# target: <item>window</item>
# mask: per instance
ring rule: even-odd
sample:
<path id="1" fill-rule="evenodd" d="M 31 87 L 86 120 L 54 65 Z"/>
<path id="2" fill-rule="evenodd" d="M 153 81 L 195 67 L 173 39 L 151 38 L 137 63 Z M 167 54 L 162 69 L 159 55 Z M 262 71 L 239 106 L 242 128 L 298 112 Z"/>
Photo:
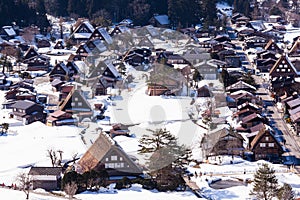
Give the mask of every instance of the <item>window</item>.
<path id="1" fill-rule="evenodd" d="M 287 69 L 288 72 L 292 71 L 290 70 L 292 69 Z"/>
<path id="2" fill-rule="evenodd" d="M 285 72 L 287 70 L 285 69 L 281 69 L 282 72 Z"/>
<path id="3" fill-rule="evenodd" d="M 120 161 L 123 161 L 123 159 L 124 158 L 120 157 Z"/>
<path id="4" fill-rule="evenodd" d="M 274 143 L 269 143 L 268 146 L 270 147 L 274 147 Z"/>
<path id="5" fill-rule="evenodd" d="M 111 161 L 117 161 L 117 156 L 111 156 Z"/>
<path id="6" fill-rule="evenodd" d="M 71 105 L 73 108 L 75 106 L 75 102 L 72 102 Z"/>
<path id="7" fill-rule="evenodd" d="M 269 141 L 269 137 L 268 136 L 264 138 L 266 139 L 264 140 Z"/>
<path id="8" fill-rule="evenodd" d="M 78 97 L 75 97 L 75 101 L 78 101 Z"/>
<path id="9" fill-rule="evenodd" d="M 109 158 L 106 158 L 105 161 L 109 161 Z"/>
<path id="10" fill-rule="evenodd" d="M 260 147 L 266 147 L 266 143 L 260 143 Z"/>
<path id="11" fill-rule="evenodd" d="M 78 106 L 82 106 L 82 102 L 78 102 Z"/>
<path id="12" fill-rule="evenodd" d="M 276 71 L 279 72 L 281 70 L 277 68 Z"/>

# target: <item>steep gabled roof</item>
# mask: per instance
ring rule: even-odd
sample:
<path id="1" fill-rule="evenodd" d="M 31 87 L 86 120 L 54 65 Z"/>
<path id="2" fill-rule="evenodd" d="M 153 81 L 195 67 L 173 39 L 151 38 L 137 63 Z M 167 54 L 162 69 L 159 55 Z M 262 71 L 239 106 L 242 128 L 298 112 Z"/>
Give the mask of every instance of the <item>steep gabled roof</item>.
<path id="1" fill-rule="evenodd" d="M 271 69 L 269 73 L 272 76 L 292 76 L 290 75 L 295 76 L 299 74 L 299 73 L 294 66 L 290 60 L 287 55 L 282 55 L 277 61 Z M 289 68 L 290 70 L 290 71 L 288 70 Z"/>
<path id="2" fill-rule="evenodd" d="M 34 47 L 35 46 L 30 46 L 30 47 L 25 53 L 23 57 L 24 57 L 24 60 L 34 57 L 39 55 L 39 54 Z"/>
<path id="3" fill-rule="evenodd" d="M 78 166 L 81 172 L 84 172 L 93 169 L 97 168 L 100 165 L 105 163 L 107 158 L 110 156 L 115 155 L 122 157 L 122 162 L 126 162 L 125 163 L 126 166 L 118 168 L 118 170 L 129 173 L 137 174 L 141 174 L 142 172 L 141 168 L 137 166 L 123 150 L 114 140 L 110 138 L 110 136 L 106 134 L 101 132 L 98 137 L 92 145 L 82 157 L 78 162 Z"/>
<path id="4" fill-rule="evenodd" d="M 92 35 L 91 36 L 91 37 L 95 37 L 99 38 L 104 41 L 108 44 L 112 44 L 113 41 L 112 38 L 106 30 L 105 28 L 101 27 L 97 27 L 94 31 Z"/>
<path id="5" fill-rule="evenodd" d="M 283 150 L 283 149 L 279 142 L 278 141 L 271 132 L 272 131 L 268 130 L 262 129 L 255 137 L 251 143 L 250 145 L 250 149 L 253 150 L 259 143 L 263 136 L 265 136 L 265 134 L 268 134 L 269 137 L 270 135 L 281 150 L 282 152 Z"/>
<path id="6" fill-rule="evenodd" d="M 289 51 L 289 54 L 295 54 L 293 53 L 299 54 L 300 50 L 300 37 L 298 37 L 298 38 L 294 43 L 292 47 Z"/>
<path id="7" fill-rule="evenodd" d="M 69 74 L 69 70 L 66 65 L 62 62 L 60 63 L 59 63 L 53 67 L 52 71 L 49 73 L 50 76 L 54 74 L 56 74 L 56 71 L 59 69 L 57 68 L 61 68 L 65 73 L 67 76 Z"/>
<path id="8" fill-rule="evenodd" d="M 274 51 L 280 50 L 280 49 L 276 42 L 272 39 L 270 40 L 269 40 L 267 44 L 266 44 L 264 48 L 265 50 Z M 275 49 L 272 49 L 273 46 Z"/>
<path id="9" fill-rule="evenodd" d="M 59 109 L 63 111 L 84 112 L 91 112 L 92 110 L 90 105 L 86 99 L 79 91 L 74 89 L 74 86 L 72 90 L 71 90 L 67 96 L 59 106 Z M 83 104 L 81 105 L 80 105 L 76 102 L 80 102 Z M 73 102 L 76 105 L 72 105 Z"/>

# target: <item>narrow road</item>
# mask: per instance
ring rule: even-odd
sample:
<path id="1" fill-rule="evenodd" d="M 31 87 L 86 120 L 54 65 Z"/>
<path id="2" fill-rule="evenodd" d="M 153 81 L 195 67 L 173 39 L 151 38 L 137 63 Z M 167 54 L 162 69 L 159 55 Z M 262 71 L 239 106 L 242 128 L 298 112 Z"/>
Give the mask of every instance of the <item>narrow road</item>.
<path id="1" fill-rule="evenodd" d="M 285 146 L 285 148 L 289 151 L 284 155 L 287 156 L 294 156 L 299 159 L 300 159 L 300 145 L 299 147 L 300 142 L 300 138 L 292 133 L 291 129 L 287 126 L 286 122 L 283 119 L 282 113 L 279 112 L 276 106 L 273 101 L 273 98 L 271 97 L 267 88 L 267 84 L 265 84 L 262 78 L 257 76 L 254 76 L 256 83 L 261 86 L 257 91 L 258 96 L 262 98 L 263 101 L 269 105 L 269 106 L 266 107 L 265 113 L 271 114 L 267 117 L 274 123 L 272 123 L 272 127 L 282 131 L 284 137 L 286 141 Z"/>

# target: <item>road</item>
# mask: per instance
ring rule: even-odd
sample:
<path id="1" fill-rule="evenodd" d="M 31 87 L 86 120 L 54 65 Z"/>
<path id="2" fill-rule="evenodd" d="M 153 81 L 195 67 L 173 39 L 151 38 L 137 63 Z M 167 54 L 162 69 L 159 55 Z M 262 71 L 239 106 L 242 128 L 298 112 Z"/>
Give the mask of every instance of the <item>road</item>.
<path id="1" fill-rule="evenodd" d="M 284 139 L 286 140 L 285 146 L 288 151 L 288 152 L 284 154 L 284 156 L 295 157 L 299 159 L 300 159 L 300 148 L 299 146 L 300 142 L 300 138 L 294 133 L 292 129 L 283 119 L 283 113 L 280 113 L 277 108 L 273 101 L 273 99 L 270 95 L 268 88 L 267 90 L 268 85 L 262 78 L 257 76 L 253 76 L 256 82 L 260 86 L 257 91 L 258 96 L 261 97 L 265 104 L 266 105 L 268 105 L 264 111 L 266 113 L 268 113 L 268 117 L 271 123 L 271 125 L 276 131 L 276 129 L 282 131 Z M 295 164 L 300 164 L 299 162 Z"/>
<path id="2" fill-rule="evenodd" d="M 285 148 L 289 151 L 283 155 L 288 157 L 292 158 L 294 163 L 298 165 L 300 165 L 300 137 L 296 135 L 296 134 L 293 130 L 290 125 L 286 123 L 283 119 L 283 113 L 280 113 L 277 108 L 274 104 L 273 99 L 270 95 L 268 88 L 268 83 L 260 76 L 253 75 L 254 78 L 256 83 L 260 86 L 257 91 L 257 96 L 261 97 L 264 102 L 269 105 L 264 111 L 268 116 L 269 120 L 271 121 L 271 125 L 275 130 L 279 130 L 282 131 L 284 139 L 285 139 Z M 234 40 L 233 39 L 233 43 L 237 46 L 237 52 L 243 52 L 242 47 L 242 41 Z M 252 70 L 256 67 L 250 64 L 250 60 L 247 54 L 248 53 L 245 53 L 246 57 L 246 60 L 249 61 L 249 65 L 245 67 Z M 297 165 L 296 169 L 300 174 L 300 167 L 299 169 Z M 293 159 L 295 157 L 298 159 Z"/>

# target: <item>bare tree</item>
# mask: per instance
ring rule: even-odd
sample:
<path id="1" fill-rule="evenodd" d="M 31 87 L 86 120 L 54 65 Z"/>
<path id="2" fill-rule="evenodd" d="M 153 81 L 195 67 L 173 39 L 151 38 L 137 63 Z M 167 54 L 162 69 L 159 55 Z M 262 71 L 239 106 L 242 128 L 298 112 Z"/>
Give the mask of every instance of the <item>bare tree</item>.
<path id="1" fill-rule="evenodd" d="M 51 159 L 51 163 L 53 167 L 56 165 L 58 158 L 56 153 L 57 152 L 52 149 L 48 149 L 47 152 L 47 157 L 48 157 Z"/>
<path id="2" fill-rule="evenodd" d="M 62 161 L 62 157 L 63 151 L 61 150 L 57 150 L 57 151 L 59 154 L 59 158 L 57 162 L 57 166 L 61 166 Z"/>
<path id="3" fill-rule="evenodd" d="M 32 181 L 30 177 L 27 173 L 22 173 L 17 176 L 18 186 L 20 189 L 20 190 L 24 191 L 24 192 L 26 195 L 26 199 L 29 199 L 29 195 L 32 183 Z"/>
<path id="4" fill-rule="evenodd" d="M 69 196 L 69 199 L 73 199 L 74 194 L 75 195 L 78 188 L 77 184 L 74 182 L 69 182 L 71 183 L 67 183 L 64 188 L 65 193 Z"/>

